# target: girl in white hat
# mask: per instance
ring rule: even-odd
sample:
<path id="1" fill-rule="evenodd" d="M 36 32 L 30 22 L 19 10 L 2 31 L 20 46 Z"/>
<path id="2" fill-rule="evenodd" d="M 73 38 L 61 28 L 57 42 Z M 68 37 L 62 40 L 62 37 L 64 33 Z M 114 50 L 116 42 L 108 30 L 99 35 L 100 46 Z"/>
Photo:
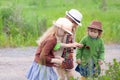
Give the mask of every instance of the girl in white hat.
<path id="1" fill-rule="evenodd" d="M 63 67 L 57 69 L 58 72 L 60 76 L 60 80 L 67 80 L 65 79 L 69 80 L 74 77 L 75 70 L 72 68 L 74 68 L 74 64 L 73 66 L 74 62 L 73 55 L 74 57 L 73 53 L 74 55 L 74 49 L 72 48 L 64 48 L 63 51 L 62 49 L 60 53 L 63 53 L 62 56 L 65 60 L 66 58 L 66 61 L 64 63 L 63 65 L 62 63 Z M 79 13 L 79 11 L 75 9 L 70 9 L 72 10 L 66 11 L 66 15 L 65 18 L 67 19 L 73 24 L 72 29 L 72 35 L 67 35 L 64 37 L 64 41 L 63 42 L 68 44 L 69 43 L 74 43 L 75 41 L 74 42 L 75 38 L 75 32 L 78 26 L 82 26 L 81 21 L 82 21 L 82 17 L 83 17 L 81 13 L 80 11 Z M 69 41 L 66 41 L 67 40 Z"/>
<path id="2" fill-rule="evenodd" d="M 37 41 L 39 46 L 38 46 L 35 56 L 34 60 L 27 73 L 26 76 L 28 80 L 58 80 L 58 76 L 53 67 L 57 67 L 61 65 L 64 60 L 64 58 L 63 58 L 57 54 L 57 50 L 58 50 L 62 47 L 79 47 L 77 46 L 81 47 L 81 44 L 75 43 L 77 42 L 69 44 L 61 43 L 62 42 L 62 38 L 66 35 L 64 34 L 68 34 L 72 35 L 72 28 L 73 24 L 68 20 L 65 18 L 61 18 L 57 20 L 52 27 L 47 30 L 41 38 Z"/>

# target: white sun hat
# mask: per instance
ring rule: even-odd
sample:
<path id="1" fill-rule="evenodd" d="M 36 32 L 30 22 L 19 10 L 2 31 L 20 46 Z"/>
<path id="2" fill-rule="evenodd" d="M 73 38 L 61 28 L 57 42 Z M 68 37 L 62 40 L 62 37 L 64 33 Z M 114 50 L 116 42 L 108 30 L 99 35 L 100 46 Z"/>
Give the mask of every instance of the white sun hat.
<path id="1" fill-rule="evenodd" d="M 60 28 L 72 35 L 73 35 L 72 30 L 73 23 L 68 20 L 69 19 L 64 18 L 60 18 L 55 22 L 53 23 L 55 26 Z"/>
<path id="2" fill-rule="evenodd" d="M 70 9 L 72 10 L 66 11 L 66 15 L 68 16 L 73 20 L 80 26 L 82 26 L 81 21 L 83 16 L 82 15 L 79 11 L 75 9 Z"/>

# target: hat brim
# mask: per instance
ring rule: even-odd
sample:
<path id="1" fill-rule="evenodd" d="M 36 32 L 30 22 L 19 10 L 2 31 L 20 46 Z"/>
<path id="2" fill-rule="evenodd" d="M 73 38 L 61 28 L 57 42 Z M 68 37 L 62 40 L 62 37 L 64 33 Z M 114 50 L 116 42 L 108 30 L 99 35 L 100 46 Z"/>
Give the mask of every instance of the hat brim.
<path id="1" fill-rule="evenodd" d="M 77 20 L 76 22 L 74 18 L 70 16 L 68 11 L 66 11 L 66 15 L 68 16 L 80 26 L 82 26 L 82 23 L 78 23 Z"/>
<path id="2" fill-rule="evenodd" d="M 88 26 L 88 28 L 95 29 L 102 31 L 104 30 L 97 28 L 90 26 Z"/>
<path id="3" fill-rule="evenodd" d="M 63 30 L 72 35 L 74 34 L 68 30 L 63 29 Z"/>
<path id="4" fill-rule="evenodd" d="M 60 26 L 62 25 L 56 24 L 54 21 L 53 24 L 54 25 L 57 27 L 61 28 L 68 33 L 72 35 L 74 34 L 68 30 L 65 30 L 65 29 Z"/>

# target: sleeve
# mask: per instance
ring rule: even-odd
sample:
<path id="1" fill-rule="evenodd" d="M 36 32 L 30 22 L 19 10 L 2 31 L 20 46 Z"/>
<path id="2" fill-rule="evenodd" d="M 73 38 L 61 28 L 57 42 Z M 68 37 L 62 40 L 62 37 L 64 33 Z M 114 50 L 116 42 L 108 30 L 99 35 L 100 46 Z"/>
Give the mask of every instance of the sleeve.
<path id="1" fill-rule="evenodd" d="M 83 52 L 82 54 L 84 47 L 85 46 L 81 47 L 83 48 L 77 48 L 76 57 L 76 59 L 82 59 L 82 56 Z M 82 45 L 85 45 L 86 39 L 85 41 L 85 37 L 78 43 L 84 44 Z"/>
<path id="2" fill-rule="evenodd" d="M 53 56 L 52 52 L 51 52 L 56 44 L 56 41 L 53 39 L 49 39 L 51 40 L 47 40 L 41 52 L 40 58 L 42 61 L 42 63 L 50 63 L 51 62 L 51 58 L 53 58 Z"/>
<path id="3" fill-rule="evenodd" d="M 104 54 L 105 56 L 104 50 L 105 52 L 104 43 L 102 39 L 101 42 L 99 54 L 99 58 L 97 59 L 102 60 L 104 60 Z"/>

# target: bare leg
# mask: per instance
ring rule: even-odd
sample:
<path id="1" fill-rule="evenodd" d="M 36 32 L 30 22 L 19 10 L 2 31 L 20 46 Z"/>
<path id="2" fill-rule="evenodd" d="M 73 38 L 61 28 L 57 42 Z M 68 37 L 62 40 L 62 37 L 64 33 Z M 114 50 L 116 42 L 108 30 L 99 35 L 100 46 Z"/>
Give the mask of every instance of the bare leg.
<path id="1" fill-rule="evenodd" d="M 69 79 L 74 78 L 74 70 L 72 69 L 68 70 L 66 70 L 67 78 L 67 80 L 71 80 Z"/>
<path id="2" fill-rule="evenodd" d="M 60 80 L 65 80 L 65 78 L 66 74 L 64 69 L 58 68 L 57 69 L 58 75 Z"/>

